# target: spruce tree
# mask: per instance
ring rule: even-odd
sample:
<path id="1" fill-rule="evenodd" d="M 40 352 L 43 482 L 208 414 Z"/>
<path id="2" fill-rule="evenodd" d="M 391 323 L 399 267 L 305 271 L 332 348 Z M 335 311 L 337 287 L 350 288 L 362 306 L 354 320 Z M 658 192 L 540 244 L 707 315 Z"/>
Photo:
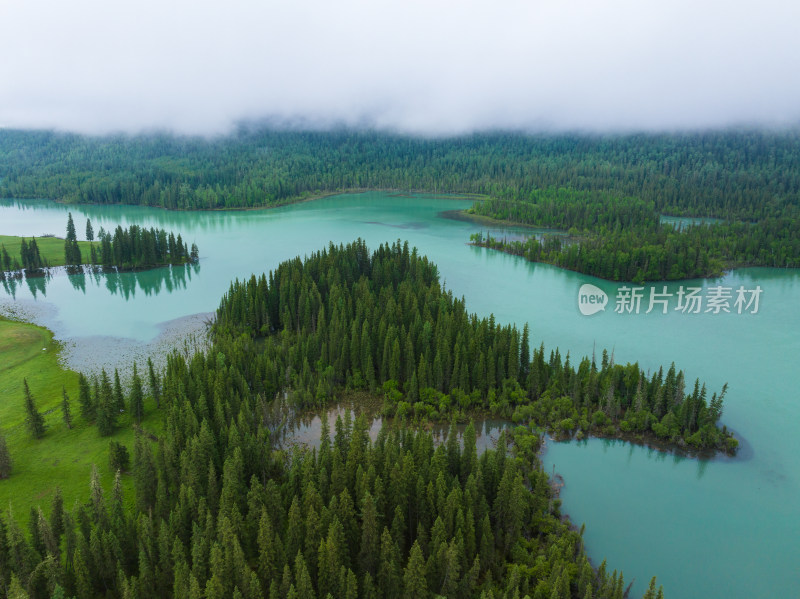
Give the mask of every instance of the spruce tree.
<path id="1" fill-rule="evenodd" d="M 54 535 L 58 538 L 64 533 L 65 529 L 64 519 L 63 496 L 60 487 L 57 487 L 51 504 L 50 519 L 50 527 Z"/>
<path id="2" fill-rule="evenodd" d="M 80 409 L 82 417 L 88 421 L 93 421 L 96 416 L 96 402 L 97 398 L 93 396 L 88 379 L 81 373 L 79 373 L 79 399 Z"/>
<path id="3" fill-rule="evenodd" d="M 115 368 L 114 375 L 113 400 L 114 406 L 118 413 L 125 409 L 125 401 L 118 370 L 119 369 Z"/>
<path id="4" fill-rule="evenodd" d="M 518 380 L 523 387 L 527 387 L 527 381 L 530 369 L 530 351 L 529 328 L 527 321 L 523 328 L 523 332 L 520 347 L 520 362 L 518 374 L 519 376 Z"/>
<path id="5" fill-rule="evenodd" d="M 11 458 L 4 435 L 0 431 L 0 479 L 4 479 L 10 476 L 12 469 L 12 462 Z"/>
<path id="6" fill-rule="evenodd" d="M 96 422 L 98 430 L 101 436 L 107 436 L 113 433 L 116 423 L 117 410 L 115 405 L 113 389 L 107 374 L 104 369 L 101 372 L 101 380 L 98 400 L 97 401 L 97 409 Z"/>
<path id="7" fill-rule="evenodd" d="M 24 379 L 25 408 L 26 410 L 26 425 L 32 437 L 38 439 L 44 436 L 46 428 L 43 416 L 38 411 L 31 393 L 26 379 Z"/>
<path id="8" fill-rule="evenodd" d="M 72 418 L 68 394 L 65 387 L 62 387 L 62 397 L 63 397 L 61 405 L 63 419 L 68 429 L 72 429 Z"/>
<path id="9" fill-rule="evenodd" d="M 65 262 L 67 266 L 77 266 L 81 264 L 81 254 L 77 239 L 74 223 L 70 212 L 68 215 L 67 232 L 65 242 Z"/>
<path id="10" fill-rule="evenodd" d="M 425 575 L 425 562 L 423 554 L 418 542 L 416 540 L 411 549 L 408 564 L 405 570 L 403 582 L 404 592 L 403 597 L 424 598 L 428 596 L 428 592 L 427 583 Z"/>
<path id="11" fill-rule="evenodd" d="M 144 417 L 144 398 L 142 380 L 138 373 L 136 364 L 134 361 L 131 390 L 129 398 L 129 408 L 133 419 L 137 424 L 141 422 Z"/>
<path id="12" fill-rule="evenodd" d="M 148 375 L 149 379 L 150 391 L 155 401 L 157 409 L 160 406 L 160 387 L 159 380 L 155 372 L 154 366 L 152 361 L 150 357 L 148 357 Z"/>

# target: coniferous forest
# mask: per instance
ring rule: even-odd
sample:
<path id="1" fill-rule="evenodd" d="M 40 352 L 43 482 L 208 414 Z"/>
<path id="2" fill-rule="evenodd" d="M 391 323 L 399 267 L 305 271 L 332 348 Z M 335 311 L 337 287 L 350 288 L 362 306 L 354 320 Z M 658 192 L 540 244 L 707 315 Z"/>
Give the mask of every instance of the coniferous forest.
<path id="1" fill-rule="evenodd" d="M 472 234 L 472 244 L 500 250 L 538 262 L 543 262 L 606 279 L 620 281 L 670 280 L 721 276 L 725 269 L 745 266 L 800 267 L 800 232 L 797 207 L 786 206 L 782 214 L 753 222 L 729 218 L 723 221 L 706 222 L 700 220 L 681 225 L 662 222 L 653 202 L 645 202 L 637 198 L 620 199 L 601 193 L 582 193 L 567 189 L 533 191 L 526 199 L 514 200 L 490 199 L 476 204 L 469 212 L 477 215 L 540 227 L 564 229 L 569 235 L 547 233 L 522 240 L 498 239 L 482 233 Z"/>
<path id="2" fill-rule="evenodd" d="M 394 189 L 479 194 L 489 199 L 476 202 L 473 211 L 485 217 L 572 231 L 570 237 L 529 238 L 526 242 L 472 239 L 476 243 L 608 279 L 641 281 L 717 276 L 725 269 L 741 266 L 800 267 L 800 146 L 797 132 L 736 131 L 724 132 L 590 136 L 567 135 L 481 134 L 451 138 L 417 138 L 385 133 L 338 130 L 324 132 L 284 131 L 242 126 L 236 135 L 213 139 L 162 136 L 94 138 L 47 132 L 0 131 L 0 196 L 21 198 L 46 197 L 69 202 L 109 204 L 138 204 L 175 209 L 209 209 L 272 206 L 329 193 L 362 189 Z M 721 221 L 678 228 L 658 222 L 661 214 L 713 218 Z"/>
<path id="3" fill-rule="evenodd" d="M 34 511 L 25 534 L 11 513 L 0 516 L 0 595 L 42 597 L 328 598 L 470 597 L 491 598 L 623 598 L 627 586 L 623 574 L 589 564 L 580 535 L 560 514 L 560 504 L 537 455 L 544 434 L 658 437 L 674 445 L 735 451 L 736 440 L 716 424 L 722 411 L 724 390 L 709 400 L 702 384 L 688 385 L 675 366 L 647 375 L 636 364 L 618 365 L 605 352 L 600 362 L 530 349 L 530 332 L 467 313 L 463 302 L 442 287 L 435 264 L 400 242 L 371 251 L 359 241 L 285 262 L 271 273 L 233 284 L 218 308 L 210 349 L 190 356 L 173 353 L 162 373 L 150 365 L 124 389 L 118 377 L 80 378 L 79 413 L 104 436 L 114 429 L 120 408 L 130 411 L 137 435 L 133 448 L 111 442 L 108 461 L 119 471 L 112 492 L 104 491 L 93 472 L 85 501 L 66 508 L 58 493 L 51 507 Z M 282 448 L 273 441 L 281 435 L 269 416 L 276 401 L 293 409 L 321 408 L 354 393 L 382 396 L 387 423 L 373 442 L 365 416 L 339 418 L 333 432 L 324 425 L 319 449 Z M 484 413 L 513 418 L 517 426 L 503 434 L 496 448 L 477 454 L 474 426 L 468 426 L 460 444 L 454 429 L 438 447 L 423 425 L 434 420 L 465 421 Z M 162 413 L 163 427 L 157 434 L 139 427 L 146 403 Z M 133 497 L 124 494 L 122 477 L 133 478 Z M 662 597 L 653 579 L 645 598 Z"/>

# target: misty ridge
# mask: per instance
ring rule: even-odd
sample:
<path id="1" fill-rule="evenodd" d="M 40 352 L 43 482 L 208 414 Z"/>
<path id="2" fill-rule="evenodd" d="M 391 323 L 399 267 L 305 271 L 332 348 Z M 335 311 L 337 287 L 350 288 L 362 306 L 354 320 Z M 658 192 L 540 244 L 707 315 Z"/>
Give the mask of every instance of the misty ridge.
<path id="1" fill-rule="evenodd" d="M 348 0 L 332 4 L 305 0 L 289 3 L 220 2 L 177 0 L 167 5 L 151 0 L 110 4 L 94 0 L 67 4 L 38 0 L 4 4 L 0 16 L 8 26 L 0 40 L 0 52 L 9 59 L 0 62 L 0 128 L 69 131 L 96 134 L 168 131 L 180 134 L 214 136 L 235 133 L 238 123 L 271 118 L 273 124 L 319 130 L 343 127 L 429 136 L 451 136 L 491 130 L 610 133 L 660 132 L 747 127 L 782 128 L 800 123 L 800 80 L 792 75 L 800 70 L 799 5 L 787 1 L 765 0 L 756 5 L 740 1 L 646 3 L 629 0 L 501 1 L 496 3 L 407 0 L 376 3 Z"/>

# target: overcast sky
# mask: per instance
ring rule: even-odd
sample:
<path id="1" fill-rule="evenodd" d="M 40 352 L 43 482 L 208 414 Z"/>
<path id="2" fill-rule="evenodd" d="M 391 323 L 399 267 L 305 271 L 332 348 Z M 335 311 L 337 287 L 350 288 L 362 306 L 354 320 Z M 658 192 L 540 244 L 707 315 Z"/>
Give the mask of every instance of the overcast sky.
<path id="1" fill-rule="evenodd" d="M 527 0 L 459 1 L 423 0 L 264 0 L 257 2 L 235 0 L 0 0 L 0 127 L 37 128 L 51 127 L 94 133 L 163 129 L 202 134 L 223 133 L 239 120 L 266 117 L 296 119 L 321 126 L 332 123 L 383 127 L 417 133 L 446 134 L 489 128 L 624 130 L 795 124 L 800 123 L 800 2 L 773 0 Z"/>

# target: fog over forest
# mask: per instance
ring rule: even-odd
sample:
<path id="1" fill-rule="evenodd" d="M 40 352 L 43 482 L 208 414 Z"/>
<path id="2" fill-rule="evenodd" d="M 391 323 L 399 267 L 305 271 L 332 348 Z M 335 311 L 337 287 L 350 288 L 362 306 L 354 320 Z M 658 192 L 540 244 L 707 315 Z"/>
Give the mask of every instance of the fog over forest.
<path id="1" fill-rule="evenodd" d="M 597 131 L 665 130 L 736 126 L 782 127 L 800 122 L 800 36 L 796 35 L 800 6 L 794 2 L 770 0 L 759 2 L 723 1 L 559 0 L 477 2 L 431 0 L 249 2 L 125 0 L 120 2 L 33 0 L 0 4 L 0 53 L 0 128 L 53 128 L 91 133 L 169 130 L 181 133 L 228 133 L 237 122 L 264 118 L 322 128 L 342 124 L 438 135 L 491 128 Z"/>

